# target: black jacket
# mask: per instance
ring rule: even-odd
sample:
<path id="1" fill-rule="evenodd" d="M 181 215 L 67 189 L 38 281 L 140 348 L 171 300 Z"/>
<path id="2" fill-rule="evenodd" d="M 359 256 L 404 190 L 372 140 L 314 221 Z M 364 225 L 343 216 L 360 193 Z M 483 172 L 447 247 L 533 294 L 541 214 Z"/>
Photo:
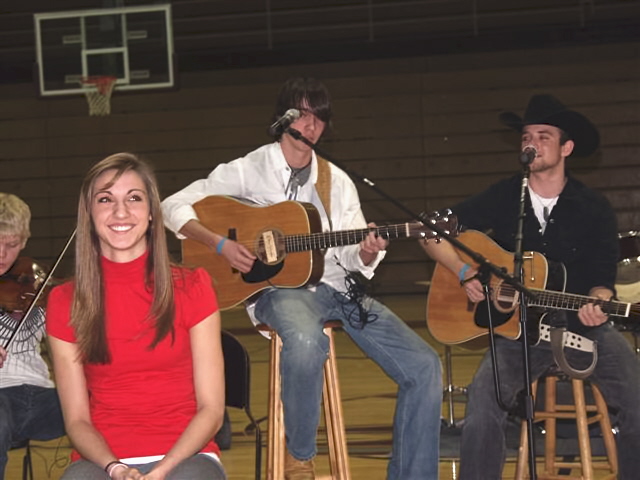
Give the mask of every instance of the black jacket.
<path id="1" fill-rule="evenodd" d="M 548 260 L 563 263 L 567 271 L 566 292 L 585 295 L 595 286 L 603 286 L 614 290 L 619 252 L 616 217 L 607 199 L 601 194 L 587 187 L 570 175 L 551 214 L 544 235 L 541 234 L 541 227 L 536 217 L 528 193 L 526 197 L 523 249 L 541 252 Z M 521 175 L 516 175 L 493 185 L 483 192 L 464 201 L 452 208 L 463 228 L 474 229 L 486 233 L 504 249 L 514 252 L 521 183 Z M 569 315 L 569 330 L 580 333 L 586 329 L 575 315 Z"/>

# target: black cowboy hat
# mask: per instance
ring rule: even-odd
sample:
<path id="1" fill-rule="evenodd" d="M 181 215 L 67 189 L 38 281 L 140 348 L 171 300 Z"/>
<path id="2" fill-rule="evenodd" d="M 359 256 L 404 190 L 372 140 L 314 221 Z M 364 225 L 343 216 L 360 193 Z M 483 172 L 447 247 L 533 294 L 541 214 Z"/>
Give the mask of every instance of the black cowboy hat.
<path id="1" fill-rule="evenodd" d="M 499 117 L 501 122 L 509 127 L 521 132 L 524 126 L 541 124 L 554 126 L 566 132 L 575 145 L 573 151 L 573 155 L 583 157 L 588 156 L 595 152 L 599 145 L 599 134 L 597 128 L 583 115 L 569 109 L 553 96 L 545 93 L 532 96 L 522 118 L 512 112 L 502 112 Z"/>

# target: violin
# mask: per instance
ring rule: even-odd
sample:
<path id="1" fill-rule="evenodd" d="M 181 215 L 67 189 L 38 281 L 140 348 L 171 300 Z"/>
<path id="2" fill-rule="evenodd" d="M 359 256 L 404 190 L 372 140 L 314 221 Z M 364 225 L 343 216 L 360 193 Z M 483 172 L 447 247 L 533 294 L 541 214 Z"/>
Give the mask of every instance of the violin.
<path id="1" fill-rule="evenodd" d="M 21 304 L 16 299 L 32 297 L 30 302 L 26 302 L 28 305 L 26 310 L 22 310 L 22 317 L 18 324 L 2 347 L 7 351 L 14 340 L 35 306 L 40 304 L 47 297 L 43 294 L 51 285 L 50 281 L 53 273 L 56 269 L 75 236 L 77 230 L 74 230 L 67 241 L 48 274 L 44 275 L 44 271 L 39 267 L 34 267 L 35 262 L 27 257 L 22 257 L 17 260 L 15 265 L 7 272 L 1 278 L 9 275 L 8 279 L 12 279 L 19 284 L 18 280 L 22 278 L 22 285 L 31 285 L 31 289 L 27 288 L 24 292 L 18 292 L 14 289 L 14 293 L 18 293 L 14 300 L 9 302 L 13 306 Z M 23 258 L 27 258 L 27 261 L 21 261 Z M 16 266 L 22 265 L 22 270 Z M 0 306 L 4 305 L 0 301 Z M 21 277 L 22 273 L 26 276 Z"/>
<path id="2" fill-rule="evenodd" d="M 24 313 L 28 309 L 35 298 L 47 275 L 44 269 L 30 257 L 19 257 L 14 264 L 5 274 L 0 276 L 0 312 L 5 313 Z M 38 306 L 42 306 L 46 297 L 41 295 L 38 299 Z"/>

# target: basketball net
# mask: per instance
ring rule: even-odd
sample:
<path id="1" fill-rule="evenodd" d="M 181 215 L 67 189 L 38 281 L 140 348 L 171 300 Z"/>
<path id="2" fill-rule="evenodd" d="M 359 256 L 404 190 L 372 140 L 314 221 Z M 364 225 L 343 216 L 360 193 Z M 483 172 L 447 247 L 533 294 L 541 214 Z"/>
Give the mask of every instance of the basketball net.
<path id="1" fill-rule="evenodd" d="M 112 76 L 94 76 L 84 78 L 80 81 L 89 105 L 89 114 L 93 116 L 105 116 L 110 114 L 110 100 L 117 78 Z"/>

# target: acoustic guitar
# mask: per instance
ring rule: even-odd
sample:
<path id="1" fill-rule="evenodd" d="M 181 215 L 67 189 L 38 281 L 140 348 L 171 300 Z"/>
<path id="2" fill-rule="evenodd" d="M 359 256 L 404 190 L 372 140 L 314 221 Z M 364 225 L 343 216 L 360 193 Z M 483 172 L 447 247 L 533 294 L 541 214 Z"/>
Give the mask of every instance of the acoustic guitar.
<path id="1" fill-rule="evenodd" d="M 469 301 L 464 289 L 460 285 L 457 275 L 441 265 L 436 263 L 429 291 L 427 305 L 427 326 L 434 338 L 444 344 L 459 344 L 471 341 L 489 333 L 487 306 L 491 311 L 495 333 L 510 339 L 517 339 L 521 335 L 519 317 L 519 294 L 514 287 L 496 278 L 490 279 L 490 299 L 476 304 Z M 547 284 L 550 277 L 555 277 L 553 288 L 563 290 L 564 279 L 555 271 L 563 272 L 563 268 L 554 267 L 554 273 L 550 276 L 550 267 L 545 257 L 538 252 L 528 251 L 523 254 L 524 284 L 536 295 L 526 300 L 526 306 L 575 311 L 590 302 L 599 305 L 604 312 L 609 315 L 636 320 L 640 315 L 640 304 L 635 304 L 613 301 L 604 301 L 595 297 L 566 293 L 549 289 Z M 478 252 L 491 262 L 508 270 L 513 268 L 514 255 L 503 249 L 487 236 L 481 232 L 470 230 L 460 234 L 459 240 L 471 249 Z M 457 250 L 465 263 L 473 264 L 472 260 L 462 252 Z M 538 331 L 536 324 L 533 339 Z"/>
<path id="2" fill-rule="evenodd" d="M 212 277 L 221 310 L 229 309 L 268 287 L 295 288 L 317 283 L 324 273 L 324 249 L 360 243 L 372 231 L 385 239 L 412 238 L 430 239 L 436 237 L 435 232 L 420 222 L 406 223 L 353 230 L 322 232 L 320 213 L 311 203 L 288 201 L 268 206 L 260 206 L 227 196 L 209 196 L 193 205 L 201 223 L 210 229 L 240 243 L 249 249 L 257 258 L 251 271 L 245 274 L 231 268 L 226 259 L 202 243 L 189 239 L 182 241 L 182 258 L 184 264 L 204 267 Z M 455 216 L 433 214 L 428 221 L 451 234 L 457 233 L 457 222 Z"/>

